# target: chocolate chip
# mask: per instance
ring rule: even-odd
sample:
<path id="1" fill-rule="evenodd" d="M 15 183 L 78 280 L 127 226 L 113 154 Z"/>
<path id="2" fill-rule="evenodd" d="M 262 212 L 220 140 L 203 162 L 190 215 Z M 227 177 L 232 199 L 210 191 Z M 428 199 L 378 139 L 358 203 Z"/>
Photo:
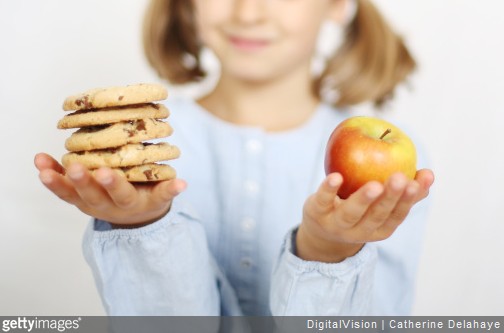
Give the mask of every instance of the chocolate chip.
<path id="1" fill-rule="evenodd" d="M 128 137 L 130 137 L 130 138 L 136 135 L 137 132 L 135 130 L 123 129 L 127 134 L 128 132 Z"/>
<path id="2" fill-rule="evenodd" d="M 85 95 L 84 97 L 76 100 L 76 105 L 80 107 L 82 105 L 84 105 L 84 108 L 87 109 L 93 108 L 93 106 L 92 102 L 89 101 L 89 95 Z"/>
<path id="3" fill-rule="evenodd" d="M 136 130 L 139 131 L 146 131 L 146 125 L 144 121 L 145 120 L 138 120 L 136 126 Z"/>
<path id="4" fill-rule="evenodd" d="M 124 97 L 125 96 L 119 96 L 118 99 L 120 101 L 122 101 Z"/>
<path id="5" fill-rule="evenodd" d="M 148 180 L 152 180 L 153 178 L 152 170 L 146 170 L 143 172 L 145 176 L 146 176 Z"/>

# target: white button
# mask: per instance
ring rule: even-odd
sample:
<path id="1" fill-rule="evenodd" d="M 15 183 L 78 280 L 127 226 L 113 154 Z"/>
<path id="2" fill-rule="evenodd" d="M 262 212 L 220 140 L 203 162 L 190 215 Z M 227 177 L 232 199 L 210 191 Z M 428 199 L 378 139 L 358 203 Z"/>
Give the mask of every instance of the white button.
<path id="1" fill-rule="evenodd" d="M 259 185 L 257 182 L 253 181 L 245 181 L 244 186 L 245 191 L 249 193 L 250 194 L 257 194 L 259 191 Z"/>
<path id="2" fill-rule="evenodd" d="M 253 139 L 246 141 L 246 148 L 248 152 L 257 154 L 262 152 L 263 146 L 261 142 L 257 140 Z"/>
<path id="3" fill-rule="evenodd" d="M 252 266 L 252 262 L 251 258 L 245 257 L 240 259 L 240 266 L 244 268 L 248 268 L 247 269 L 251 267 Z"/>
<path id="4" fill-rule="evenodd" d="M 244 231 L 251 231 L 255 228 L 256 224 L 255 220 L 251 218 L 246 218 L 244 219 L 243 219 L 241 224 Z"/>

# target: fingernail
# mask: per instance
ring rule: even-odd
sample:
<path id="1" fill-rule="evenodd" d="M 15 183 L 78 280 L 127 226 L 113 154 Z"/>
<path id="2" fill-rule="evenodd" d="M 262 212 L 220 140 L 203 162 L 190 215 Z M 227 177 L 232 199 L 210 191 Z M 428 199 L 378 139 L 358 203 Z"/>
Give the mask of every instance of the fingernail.
<path id="1" fill-rule="evenodd" d="M 108 176 L 104 177 L 103 177 L 99 179 L 99 182 L 103 185 L 109 185 L 111 184 L 113 180 L 112 177 Z"/>
<path id="2" fill-rule="evenodd" d="M 69 177 L 74 180 L 78 180 L 83 177 L 83 171 L 79 170 L 70 170 L 68 173 Z"/>
<path id="3" fill-rule="evenodd" d="M 339 179 L 333 177 L 328 180 L 328 185 L 333 188 L 337 187 L 338 186 L 340 182 Z"/>
<path id="4" fill-rule="evenodd" d="M 52 183 L 52 177 L 49 175 L 47 175 L 41 174 L 39 178 L 40 178 L 41 182 L 46 185 L 50 185 L 48 184 Z"/>
<path id="5" fill-rule="evenodd" d="M 382 189 L 380 188 L 372 188 L 368 190 L 367 190 L 366 194 L 369 199 L 374 199 L 381 195 L 382 191 Z"/>
<path id="6" fill-rule="evenodd" d="M 418 186 L 414 184 L 412 184 L 408 186 L 406 190 L 407 195 L 412 196 L 416 194 L 418 190 Z"/>
<path id="7" fill-rule="evenodd" d="M 392 180 L 392 184 L 391 185 L 394 190 L 399 190 L 404 187 L 406 183 L 403 178 L 397 178 Z"/>
<path id="8" fill-rule="evenodd" d="M 182 186 L 180 186 L 175 189 L 177 190 L 175 190 L 177 195 L 181 193 L 186 189 L 186 185 L 185 184 Z"/>

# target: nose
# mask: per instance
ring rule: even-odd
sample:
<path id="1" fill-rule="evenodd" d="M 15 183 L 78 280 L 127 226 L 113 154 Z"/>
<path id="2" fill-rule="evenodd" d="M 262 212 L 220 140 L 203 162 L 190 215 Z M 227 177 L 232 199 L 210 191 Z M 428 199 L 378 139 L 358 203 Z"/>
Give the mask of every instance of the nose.
<path id="1" fill-rule="evenodd" d="M 253 24 L 261 22 L 265 18 L 267 9 L 267 0 L 235 0 L 234 13 L 234 17 L 237 22 L 243 24 Z"/>

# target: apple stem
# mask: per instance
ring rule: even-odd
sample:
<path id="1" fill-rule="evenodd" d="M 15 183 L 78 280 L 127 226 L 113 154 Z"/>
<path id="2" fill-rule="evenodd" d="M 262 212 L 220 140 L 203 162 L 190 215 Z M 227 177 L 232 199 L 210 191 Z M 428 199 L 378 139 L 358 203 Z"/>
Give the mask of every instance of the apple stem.
<path id="1" fill-rule="evenodd" d="M 385 138 L 385 136 L 386 136 L 392 132 L 392 131 L 391 129 L 387 129 L 381 136 L 379 139 L 381 140 Z"/>

